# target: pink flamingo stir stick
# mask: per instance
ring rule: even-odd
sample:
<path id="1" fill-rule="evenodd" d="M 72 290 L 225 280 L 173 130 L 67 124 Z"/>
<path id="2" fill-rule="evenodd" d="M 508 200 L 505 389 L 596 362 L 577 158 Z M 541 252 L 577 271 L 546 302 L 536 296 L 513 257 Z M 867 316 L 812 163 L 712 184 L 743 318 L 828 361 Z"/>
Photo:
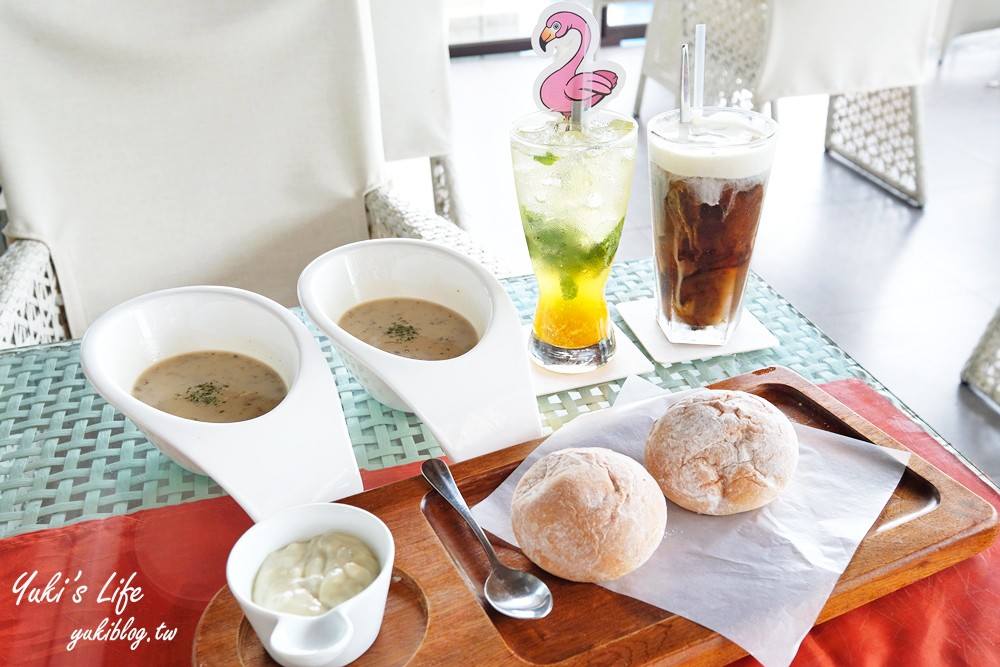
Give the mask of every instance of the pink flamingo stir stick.
<path id="1" fill-rule="evenodd" d="M 586 8 L 571 2 L 562 2 L 551 5 L 543 12 L 533 34 L 532 42 L 536 54 L 545 57 L 550 56 L 549 46 L 555 47 L 555 63 L 540 74 L 535 83 L 535 100 L 539 107 L 562 113 L 568 118 L 574 113 L 574 104 L 581 110 L 593 108 L 609 100 L 619 91 L 624 75 L 623 69 L 616 63 L 608 61 L 594 62 L 597 46 L 593 36 L 600 34 L 597 21 Z M 566 52 L 572 49 L 572 44 L 578 44 L 576 50 L 567 56 Z"/>

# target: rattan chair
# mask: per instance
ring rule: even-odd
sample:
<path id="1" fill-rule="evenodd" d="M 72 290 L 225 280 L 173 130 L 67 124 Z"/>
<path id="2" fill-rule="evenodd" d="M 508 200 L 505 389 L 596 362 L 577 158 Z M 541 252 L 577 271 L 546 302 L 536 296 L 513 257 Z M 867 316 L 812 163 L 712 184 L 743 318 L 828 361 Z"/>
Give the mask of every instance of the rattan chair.
<path id="1" fill-rule="evenodd" d="M 993 407 L 1000 410 L 1000 308 L 986 328 L 968 360 L 961 371 L 961 381 L 972 388 L 979 394 L 990 401 Z"/>
<path id="2" fill-rule="evenodd" d="M 4 231 L 11 246 L 0 258 L 0 346 L 11 347 L 78 337 L 102 310 L 139 293 L 182 284 L 219 283 L 248 288 L 293 306 L 296 277 L 309 259 L 340 243 L 389 236 L 427 239 L 465 252 L 501 276 L 504 271 L 495 258 L 452 221 L 403 201 L 387 186 L 371 13 L 363 0 L 315 0 L 305 3 L 246 3 L 239 0 L 180 0 L 191 11 L 179 11 L 178 0 L 152 0 L 132 6 L 108 0 L 58 0 L 52 3 L 8 3 L 0 7 L 0 60 L 20 65 L 6 69 L 4 94 L 0 98 L 0 170 L 10 221 Z M 449 213 L 447 159 L 436 155 L 438 209 Z M 251 130 L 229 136 L 231 126 Z M 232 140 L 244 136 L 249 147 Z"/>
<path id="3" fill-rule="evenodd" d="M 918 88 L 929 51 L 936 0 L 894 0 L 811 3 L 794 0 L 697 0 L 657 0 L 647 32 L 646 46 L 634 109 L 639 117 L 645 83 L 650 78 L 672 90 L 677 90 L 681 43 L 694 44 L 695 27 L 699 22 L 707 25 L 707 53 L 705 69 L 705 104 L 733 105 L 760 109 L 773 108 L 779 98 L 798 95 L 830 94 L 825 144 L 826 152 L 836 156 L 910 204 L 922 206 L 925 199 Z"/>

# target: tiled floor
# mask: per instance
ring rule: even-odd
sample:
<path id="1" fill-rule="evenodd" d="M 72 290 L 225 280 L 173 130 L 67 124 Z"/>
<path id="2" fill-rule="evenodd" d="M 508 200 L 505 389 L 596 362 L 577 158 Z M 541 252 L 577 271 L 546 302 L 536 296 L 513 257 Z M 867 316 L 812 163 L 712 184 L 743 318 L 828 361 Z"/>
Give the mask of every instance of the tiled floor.
<path id="1" fill-rule="evenodd" d="M 922 89 L 924 145 L 927 165 L 927 205 L 920 211 L 903 204 L 823 155 L 826 96 L 793 98 L 780 102 L 781 141 L 772 174 L 753 268 L 943 436 L 995 480 L 1000 481 L 1000 416 L 959 383 L 960 369 L 1000 302 L 1000 87 L 987 85 L 1000 78 L 1000 30 L 956 39 L 940 68 L 928 60 L 928 82 Z M 507 144 L 507 126 L 512 118 L 533 108 L 530 86 L 543 64 L 531 53 L 454 60 L 452 88 L 457 126 L 456 155 L 462 177 L 463 205 L 471 231 L 515 269 L 530 272 L 516 207 Z M 648 190 L 644 144 L 642 140 L 619 258 L 647 257 L 651 251 Z M 601 50 L 600 57 L 619 61 L 627 70 L 626 88 L 611 107 L 630 114 L 642 55 L 642 43 Z M 674 95 L 653 83 L 647 85 L 641 122 L 673 105 Z"/>

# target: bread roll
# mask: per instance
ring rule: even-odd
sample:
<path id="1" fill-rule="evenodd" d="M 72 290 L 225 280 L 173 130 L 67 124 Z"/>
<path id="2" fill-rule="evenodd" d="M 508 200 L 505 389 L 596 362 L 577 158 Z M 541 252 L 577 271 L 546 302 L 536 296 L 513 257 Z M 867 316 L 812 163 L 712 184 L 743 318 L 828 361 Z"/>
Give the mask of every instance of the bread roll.
<path id="1" fill-rule="evenodd" d="M 747 392 L 703 389 L 696 392 L 671 406 L 652 428 L 646 441 L 645 466 L 656 480 L 667 498 L 683 508 L 703 514 L 726 515 L 758 508 L 777 498 L 792 477 L 798 463 L 798 443 L 796 434 L 788 418 L 768 401 Z"/>
<path id="2" fill-rule="evenodd" d="M 663 539 L 667 517 L 666 502 L 655 481 L 641 465 L 629 457 L 604 448 L 571 448 L 550 453 L 535 463 L 520 480 L 515 490 L 511 505 L 513 530 L 522 550 L 529 559 L 543 569 L 559 577 L 578 582 L 600 582 L 617 578 L 635 570 L 651 556 Z"/>

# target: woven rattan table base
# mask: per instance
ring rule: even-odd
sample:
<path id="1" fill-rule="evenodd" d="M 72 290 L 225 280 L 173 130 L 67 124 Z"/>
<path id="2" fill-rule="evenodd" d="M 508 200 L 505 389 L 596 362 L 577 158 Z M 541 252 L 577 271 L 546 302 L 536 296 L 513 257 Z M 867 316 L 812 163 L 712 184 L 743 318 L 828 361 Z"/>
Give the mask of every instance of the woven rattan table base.
<path id="1" fill-rule="evenodd" d="M 97 395 L 82 373 L 77 342 L 18 349 L 0 354 L 0 536 L 220 495 L 224 493 L 212 480 L 187 472 L 158 452 L 129 420 L 120 415 Z M 784 365 L 816 383 L 855 377 L 888 394 L 868 373 L 758 277 L 752 276 L 747 291 L 746 306 L 781 342 L 776 348 L 661 366 L 644 377 L 672 392 L 694 387 L 771 365 Z M 414 415 L 392 410 L 373 400 L 348 372 L 326 338 L 297 310 L 323 348 L 337 383 L 356 458 L 361 467 L 374 470 L 441 455 L 441 449 Z M 579 414 L 609 406 L 621 386 L 618 381 L 540 397 L 538 406 L 546 428 L 553 431 Z M 615 263 L 607 288 L 608 300 L 614 304 L 653 296 L 653 271 L 650 259 Z M 504 284 L 526 323 L 532 318 L 537 294 L 533 276 L 505 279 Z M 632 333 L 613 309 L 614 320 L 632 337 Z"/>

